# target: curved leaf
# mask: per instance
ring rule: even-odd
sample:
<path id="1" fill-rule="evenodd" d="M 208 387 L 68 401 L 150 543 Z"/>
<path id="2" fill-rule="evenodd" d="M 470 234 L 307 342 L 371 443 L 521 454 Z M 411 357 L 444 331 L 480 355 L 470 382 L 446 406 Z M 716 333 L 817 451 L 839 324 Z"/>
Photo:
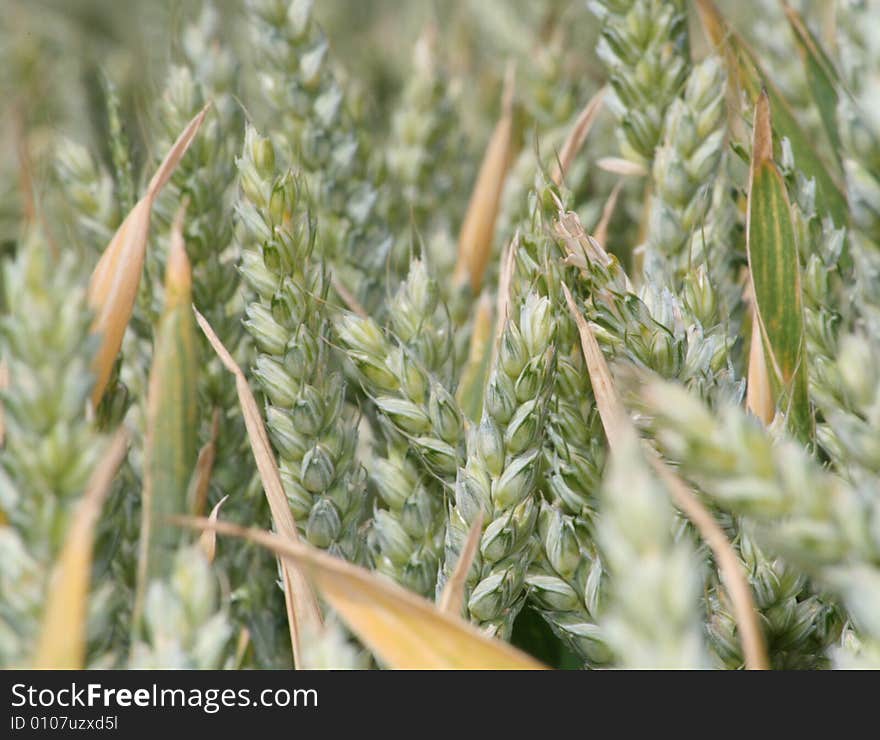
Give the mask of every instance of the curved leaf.
<path id="1" fill-rule="evenodd" d="M 86 623 L 94 537 L 102 506 L 110 491 L 115 474 L 127 452 L 128 439 L 125 430 L 119 430 L 95 470 L 84 494 L 72 518 L 65 542 L 53 571 L 34 664 L 37 669 L 65 669 L 78 670 L 84 667 L 86 648 Z"/>
<path id="2" fill-rule="evenodd" d="M 509 72 L 505 84 L 504 99 L 502 105 L 502 114 L 492 134 L 486 149 L 459 236 L 458 255 L 453 278 L 458 285 L 469 282 L 474 295 L 479 292 L 488 260 L 491 253 L 496 221 L 509 166 L 513 133 L 513 72 Z"/>
<path id="3" fill-rule="evenodd" d="M 129 213 L 117 230 L 95 268 L 90 281 L 88 296 L 90 307 L 96 312 L 91 332 L 100 336 L 100 343 L 94 358 L 92 368 L 95 375 L 95 383 L 92 393 L 92 403 L 96 408 L 105 391 L 135 304 L 145 258 L 152 206 L 159 193 L 167 182 L 201 126 L 208 111 L 207 105 L 188 125 L 180 135 L 153 177 L 144 196 Z"/>
<path id="4" fill-rule="evenodd" d="M 203 519 L 177 519 L 179 523 L 203 529 L 214 529 L 221 534 L 241 537 L 267 548 L 286 560 L 308 571 L 324 597 L 362 642 L 389 668 L 413 670 L 435 669 L 440 670 L 541 669 L 545 666 L 508 644 L 489 636 L 460 618 L 443 611 L 434 604 L 403 588 L 385 577 L 323 552 L 301 541 L 297 542 L 271 533 Z"/>
<path id="5" fill-rule="evenodd" d="M 298 534 L 259 408 L 244 374 L 204 317 L 193 308 L 199 326 L 227 370 L 233 374 L 250 444 L 270 509 L 275 528 L 289 541 L 298 541 Z M 303 634 L 316 634 L 322 627 L 321 613 L 311 585 L 299 569 L 279 557 L 291 643 L 295 666 L 302 666 L 302 660 L 300 643 Z"/>

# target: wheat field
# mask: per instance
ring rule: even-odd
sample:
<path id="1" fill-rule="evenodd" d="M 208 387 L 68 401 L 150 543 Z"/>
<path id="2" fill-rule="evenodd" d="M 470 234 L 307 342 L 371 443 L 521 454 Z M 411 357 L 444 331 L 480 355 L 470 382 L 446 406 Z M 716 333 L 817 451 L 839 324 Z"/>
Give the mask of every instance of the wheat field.
<path id="1" fill-rule="evenodd" d="M 0 20 L 0 666 L 49 668 L 328 669 L 880 669 L 880 47 L 878 0 L 589 0 L 369 0 L 155 0 L 3 0 Z"/>

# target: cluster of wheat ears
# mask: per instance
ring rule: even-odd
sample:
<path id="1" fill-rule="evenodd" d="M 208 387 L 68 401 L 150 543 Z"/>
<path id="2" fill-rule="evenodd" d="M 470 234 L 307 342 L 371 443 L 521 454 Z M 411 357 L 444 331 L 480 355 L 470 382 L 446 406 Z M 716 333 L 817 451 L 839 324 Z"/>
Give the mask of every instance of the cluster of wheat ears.
<path id="1" fill-rule="evenodd" d="M 880 43 L 880 3 L 869 0 L 791 3 L 757 0 L 723 13 L 708 0 L 593 0 L 588 3 L 469 3 L 476 39 L 466 40 L 438 20 L 420 33 L 388 111 L 369 102 L 382 94 L 381 73 L 355 78 L 334 59 L 336 40 L 310 0 L 245 0 L 234 18 L 207 3 L 175 29 L 172 58 L 136 134 L 107 59 L 94 112 L 105 138 L 95 152 L 46 121 L 38 88 L 45 48 L 29 55 L 14 30 L 32 11 L 13 1 L 6 19 L 5 66 L 16 74 L 7 118 L 12 163 L 3 161 L 0 335 L 0 665 L 61 668 L 779 668 L 880 667 Z M 525 41 L 523 35 L 543 12 L 543 30 Z"/>

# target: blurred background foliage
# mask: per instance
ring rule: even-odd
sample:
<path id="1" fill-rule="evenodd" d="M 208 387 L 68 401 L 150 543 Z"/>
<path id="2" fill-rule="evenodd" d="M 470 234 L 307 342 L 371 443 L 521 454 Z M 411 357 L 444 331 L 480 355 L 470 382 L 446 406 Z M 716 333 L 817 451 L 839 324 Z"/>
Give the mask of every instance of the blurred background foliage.
<path id="1" fill-rule="evenodd" d="M 84 146 L 112 172 L 107 99 L 108 82 L 117 91 L 123 128 L 130 143 L 134 173 L 153 156 L 150 119 L 152 102 L 163 92 L 168 64 L 179 60 L 181 31 L 200 14 L 202 0 L 157 0 L 119 3 L 114 0 L 4 0 L 0 5 L 0 96 L 4 113 L 0 122 L 0 241 L 13 240 L 24 205 L 20 202 L 21 158 L 26 150 L 31 164 L 26 171 L 38 184 L 48 180 L 51 146 L 58 133 Z M 352 105 L 377 145 L 390 135 L 393 112 L 413 65 L 413 48 L 422 31 L 431 27 L 440 58 L 458 87 L 460 122 L 474 171 L 498 111 L 500 83 L 508 60 L 517 62 L 521 102 L 530 118 L 569 119 L 586 98 L 582 91 L 596 88 L 603 75 L 593 52 L 598 33 L 596 23 L 581 2 L 512 0 L 363 0 L 318 0 L 315 11 L 328 37 Z M 254 62 L 243 24 L 243 0 L 213 0 L 221 21 L 220 36 L 242 67 L 242 107 L 258 117 L 263 98 L 255 88 Z M 559 79 L 575 81 L 567 90 L 541 84 L 542 78 Z"/>
<path id="2" fill-rule="evenodd" d="M 595 53 L 599 25 L 582 0 L 317 0 L 315 11 L 332 46 L 332 57 L 347 88 L 348 100 L 374 143 L 381 148 L 393 133 L 392 118 L 413 67 L 413 50 L 419 35 L 430 28 L 439 58 L 456 88 L 456 108 L 466 159 L 475 173 L 484 144 L 498 114 L 500 85 L 508 61 L 516 63 L 520 144 L 533 150 L 537 145 L 536 131 L 569 121 L 605 78 Z M 152 104 L 164 88 L 168 66 L 181 58 L 181 33 L 202 12 L 203 0 L 151 0 L 147 2 L 118 2 L 114 0 L 3 0 L 0 4 L 0 241 L 8 248 L 29 205 L 21 202 L 22 178 L 32 179 L 45 198 L 52 178 L 52 148 L 60 135 L 82 145 L 113 173 L 107 89 L 115 90 L 122 127 L 129 144 L 133 173 L 156 156 L 151 124 Z M 800 65 L 791 51 L 780 3 L 774 0 L 743 3 L 727 0 L 718 4 L 779 73 L 776 80 L 794 102 L 808 96 Z M 240 104 L 259 121 L 263 99 L 256 87 L 257 68 L 244 26 L 244 0 L 212 0 L 220 18 L 219 39 L 242 67 Z M 832 29 L 834 2 L 802 0 L 792 5 Z M 622 245 L 632 221 L 626 200 L 615 221 Z M 613 180 L 596 171 L 589 188 L 606 193 Z M 593 138 L 611 136 L 612 121 L 605 116 Z M 702 35 L 694 32 L 695 43 L 702 43 Z"/>

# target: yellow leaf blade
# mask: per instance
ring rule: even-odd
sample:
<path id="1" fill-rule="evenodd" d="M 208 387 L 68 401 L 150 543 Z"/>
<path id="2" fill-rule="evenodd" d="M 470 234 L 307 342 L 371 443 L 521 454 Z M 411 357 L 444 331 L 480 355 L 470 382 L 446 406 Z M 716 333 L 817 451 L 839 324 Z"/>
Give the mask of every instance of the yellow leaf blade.
<path id="1" fill-rule="evenodd" d="M 101 508 L 110 491 L 113 479 L 127 452 L 128 439 L 124 430 L 120 430 L 114 437 L 95 470 L 73 516 L 62 550 L 54 567 L 33 667 L 40 669 L 83 669 L 85 659 L 87 606 L 95 526 L 99 520 Z"/>
<path id="2" fill-rule="evenodd" d="M 459 236 L 458 255 L 453 275 L 454 282 L 460 285 L 469 281 L 474 294 L 479 292 L 491 251 L 499 207 L 508 169 L 513 133 L 512 86 L 512 73 L 507 82 L 501 116 L 489 140 Z"/>
<path id="3" fill-rule="evenodd" d="M 563 292 L 570 311 L 576 323 L 581 341 L 583 355 L 586 363 L 594 395 L 609 445 L 613 447 L 618 444 L 628 432 L 629 419 L 620 402 L 615 391 L 610 371 L 595 337 L 582 313 L 579 311 L 567 286 L 562 284 Z"/>
<path id="4" fill-rule="evenodd" d="M 92 405 L 97 406 L 105 391 L 129 321 L 133 310 L 144 265 L 152 206 L 156 197 L 167 182 L 201 126 L 208 111 L 207 105 L 186 127 L 168 153 L 155 174 L 144 197 L 137 203 L 119 227 L 101 257 L 92 274 L 88 294 L 89 304 L 95 314 L 91 332 L 100 336 L 100 344 L 92 364 L 95 381 L 92 393 Z"/>
<path id="5" fill-rule="evenodd" d="M 95 381 L 91 398 L 93 406 L 97 406 L 105 391 L 133 309 L 143 267 L 149 226 L 150 206 L 146 200 L 139 201 L 120 226 L 95 269 L 89 288 L 89 304 L 96 314 L 91 330 L 101 338 L 92 365 Z"/>
<path id="6" fill-rule="evenodd" d="M 211 105 L 209 101 L 196 116 L 185 127 L 159 167 L 148 185 L 147 196 L 150 200 L 154 200 L 167 183 L 201 127 Z"/>
<path id="7" fill-rule="evenodd" d="M 436 669 L 440 670 L 541 669 L 546 667 L 507 643 L 490 637 L 463 620 L 440 610 L 437 606 L 377 574 L 325 553 L 301 541 L 297 542 L 260 530 L 243 528 L 222 522 L 210 523 L 204 519 L 177 519 L 178 523 L 201 528 L 213 527 L 221 534 L 241 537 L 270 549 L 278 555 L 308 569 L 323 596 L 350 628 L 379 659 L 390 668 L 410 670 Z"/>
<path id="8" fill-rule="evenodd" d="M 581 112 L 566 139 L 559 153 L 558 160 L 554 167 L 552 175 L 552 180 L 557 186 L 561 185 L 575 158 L 582 147 L 603 105 L 606 88 L 603 87 L 590 99 Z"/>
<path id="9" fill-rule="evenodd" d="M 251 391 L 244 374 L 204 317 L 193 307 L 198 324 L 227 370 L 233 374 L 249 440 L 270 509 L 275 528 L 286 541 L 297 542 L 299 538 L 295 522 L 287 500 L 258 405 Z M 322 627 L 321 614 L 311 585 L 300 570 L 281 558 L 281 566 L 289 628 L 295 665 L 302 665 L 300 640 L 304 634 L 316 634 Z"/>

